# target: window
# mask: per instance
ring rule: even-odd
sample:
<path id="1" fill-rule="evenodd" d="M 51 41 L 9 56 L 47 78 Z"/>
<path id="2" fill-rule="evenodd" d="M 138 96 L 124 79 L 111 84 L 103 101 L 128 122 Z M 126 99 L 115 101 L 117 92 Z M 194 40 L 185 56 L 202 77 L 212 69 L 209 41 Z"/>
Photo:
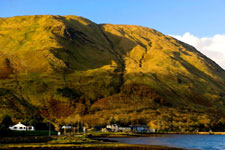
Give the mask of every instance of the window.
<path id="1" fill-rule="evenodd" d="M 22 129 L 22 127 L 19 128 Z"/>
<path id="2" fill-rule="evenodd" d="M 14 129 L 17 129 L 17 127 L 14 127 Z"/>

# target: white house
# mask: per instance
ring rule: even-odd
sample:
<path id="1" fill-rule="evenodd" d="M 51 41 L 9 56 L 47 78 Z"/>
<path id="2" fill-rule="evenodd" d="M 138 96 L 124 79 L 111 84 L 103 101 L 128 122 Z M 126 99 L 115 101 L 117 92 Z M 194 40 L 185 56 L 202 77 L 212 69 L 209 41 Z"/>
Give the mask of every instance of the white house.
<path id="1" fill-rule="evenodd" d="M 131 131 L 131 127 L 120 127 L 119 126 L 118 131 L 123 132 L 130 132 Z"/>
<path id="2" fill-rule="evenodd" d="M 110 131 L 117 132 L 118 132 L 119 128 L 117 124 L 113 124 L 112 125 L 108 125 L 105 127 L 112 130 Z"/>
<path id="3" fill-rule="evenodd" d="M 21 131 L 34 131 L 35 130 L 34 126 L 27 126 L 20 123 L 22 122 L 19 122 L 19 123 L 13 126 L 10 126 L 9 128 L 10 130 Z"/>
<path id="4" fill-rule="evenodd" d="M 72 126 L 66 125 L 62 126 L 62 129 L 72 129 Z"/>

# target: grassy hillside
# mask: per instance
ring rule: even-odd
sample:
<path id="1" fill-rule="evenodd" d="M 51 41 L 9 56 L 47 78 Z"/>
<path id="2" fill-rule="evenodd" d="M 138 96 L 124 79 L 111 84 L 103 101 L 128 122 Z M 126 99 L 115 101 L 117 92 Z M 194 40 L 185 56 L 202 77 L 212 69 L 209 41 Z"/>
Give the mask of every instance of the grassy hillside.
<path id="1" fill-rule="evenodd" d="M 43 118 L 50 120 L 56 125 L 66 123 L 73 123 L 81 121 L 88 126 L 93 125 L 103 125 L 114 122 L 122 125 L 137 124 L 145 124 L 165 130 L 173 130 L 180 131 L 201 128 L 212 128 L 224 123 L 225 103 L 225 71 L 214 62 L 199 52 L 193 47 L 155 30 L 139 26 L 127 25 L 96 24 L 84 18 L 75 16 L 25 16 L 6 18 L 0 18 L 0 113 L 0 117 L 9 114 L 15 121 L 22 120 L 38 115 Z"/>

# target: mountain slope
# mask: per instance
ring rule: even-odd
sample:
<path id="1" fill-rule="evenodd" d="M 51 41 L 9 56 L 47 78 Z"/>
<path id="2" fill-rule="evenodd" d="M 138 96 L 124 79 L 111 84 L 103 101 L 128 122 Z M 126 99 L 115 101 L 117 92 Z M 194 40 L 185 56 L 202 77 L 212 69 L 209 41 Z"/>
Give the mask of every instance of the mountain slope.
<path id="1" fill-rule="evenodd" d="M 111 122 L 115 122 L 122 125 L 137 124 L 148 124 L 164 130 L 173 130 L 180 131 L 197 129 L 203 124 L 205 128 L 215 126 L 223 121 L 223 116 L 225 112 L 225 71 L 214 62 L 199 52 L 191 46 L 152 29 L 139 26 L 126 25 L 96 24 L 84 18 L 75 16 L 24 16 L 8 18 L 0 18 L 0 100 L 3 105 L 0 109 L 2 115 L 9 114 L 16 120 L 27 118 L 32 110 L 43 117 L 52 120 L 55 124 L 76 122 L 79 115 L 86 125 L 104 125 Z"/>

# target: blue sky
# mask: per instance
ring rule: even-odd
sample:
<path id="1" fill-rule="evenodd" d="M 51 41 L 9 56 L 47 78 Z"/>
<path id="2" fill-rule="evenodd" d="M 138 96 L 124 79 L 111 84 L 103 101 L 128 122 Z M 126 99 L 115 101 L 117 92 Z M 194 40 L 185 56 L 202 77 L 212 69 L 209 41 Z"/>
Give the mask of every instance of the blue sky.
<path id="1" fill-rule="evenodd" d="M 7 17 L 25 15 L 50 14 L 53 15 L 76 15 L 85 17 L 97 23 L 129 24 L 141 25 L 147 27 L 153 28 L 165 34 L 176 35 L 182 35 L 187 32 L 189 32 L 199 37 L 209 37 L 218 34 L 225 34 L 225 0 L 0 0 L 0 17 Z"/>

